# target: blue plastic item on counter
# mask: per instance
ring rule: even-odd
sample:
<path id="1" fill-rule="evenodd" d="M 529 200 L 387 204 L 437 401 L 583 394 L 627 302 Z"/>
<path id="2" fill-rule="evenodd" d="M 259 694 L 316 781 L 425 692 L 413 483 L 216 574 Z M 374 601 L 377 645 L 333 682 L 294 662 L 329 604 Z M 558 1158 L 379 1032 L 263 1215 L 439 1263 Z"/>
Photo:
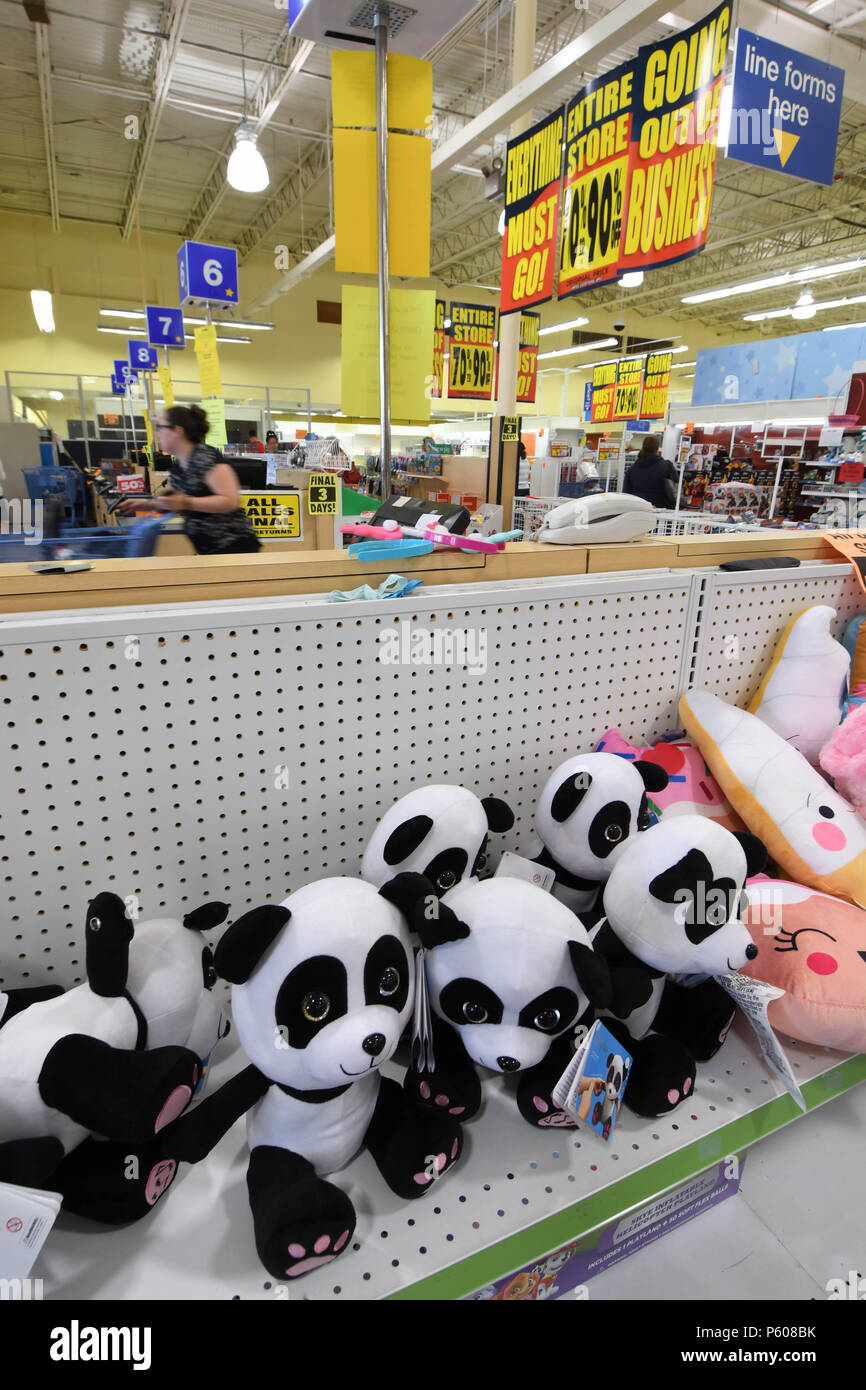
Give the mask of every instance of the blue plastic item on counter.
<path id="1" fill-rule="evenodd" d="M 392 574 L 375 589 L 365 584 L 351 591 L 332 591 L 328 596 L 329 600 L 334 602 L 358 600 L 373 600 L 393 598 L 404 596 L 423 584 L 424 580 L 416 579 L 409 579 L 397 574 Z"/>

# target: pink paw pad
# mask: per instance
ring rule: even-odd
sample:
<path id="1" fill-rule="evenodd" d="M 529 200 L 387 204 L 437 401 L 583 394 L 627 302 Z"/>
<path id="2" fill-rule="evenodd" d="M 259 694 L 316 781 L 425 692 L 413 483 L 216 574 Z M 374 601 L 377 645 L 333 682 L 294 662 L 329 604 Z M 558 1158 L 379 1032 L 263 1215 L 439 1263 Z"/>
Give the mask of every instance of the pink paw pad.
<path id="1" fill-rule="evenodd" d="M 413 1179 L 418 1186 L 425 1186 L 429 1184 L 431 1180 L 430 1176 L 425 1173 L 416 1173 L 413 1177 Z"/>
<path id="2" fill-rule="evenodd" d="M 451 1153 L 451 1157 L 452 1161 L 455 1160 L 459 1149 L 459 1140 L 455 1138 L 452 1146 Z"/>
<path id="3" fill-rule="evenodd" d="M 183 1085 L 175 1088 L 163 1106 L 157 1118 L 154 1132 L 157 1133 L 164 1127 L 180 1116 L 186 1108 L 192 1096 L 192 1091 L 189 1086 Z"/>
<path id="4" fill-rule="evenodd" d="M 670 1104 L 674 1105 L 679 1101 L 680 1097 L 679 1090 L 672 1088 L 667 1092 L 667 1098 Z"/>
<path id="5" fill-rule="evenodd" d="M 429 1085 L 425 1082 L 421 1082 L 419 1089 L 421 1097 L 425 1100 L 429 1099 L 431 1092 Z"/>
<path id="6" fill-rule="evenodd" d="M 333 1253 L 325 1256 L 308 1258 L 290 1267 L 286 1271 L 287 1277 L 293 1278 L 308 1272 L 329 1262 L 334 1258 Z"/>
<path id="7" fill-rule="evenodd" d="M 333 1249 L 337 1252 L 342 1249 L 348 1240 L 350 1233 L 349 1229 L 346 1229 L 339 1238 L 335 1241 Z"/>
<path id="8" fill-rule="evenodd" d="M 456 1115 L 464 1113 L 466 1107 L 460 1106 L 456 1106 L 449 1109 L 449 1114 Z"/>
<path id="9" fill-rule="evenodd" d="M 440 1093 L 435 1098 L 435 1103 L 437 1106 L 444 1107 L 448 1106 L 449 1102 L 449 1098 L 445 1095 Z"/>
<path id="10" fill-rule="evenodd" d="M 684 1096 L 687 1096 L 691 1089 L 692 1085 L 692 1079 L 689 1077 L 687 1077 L 684 1082 L 682 1088 Z"/>
<path id="11" fill-rule="evenodd" d="M 533 1104 L 540 1113 L 545 1114 L 548 1112 L 549 1108 L 548 1104 L 540 1097 L 537 1096 L 533 1098 Z"/>

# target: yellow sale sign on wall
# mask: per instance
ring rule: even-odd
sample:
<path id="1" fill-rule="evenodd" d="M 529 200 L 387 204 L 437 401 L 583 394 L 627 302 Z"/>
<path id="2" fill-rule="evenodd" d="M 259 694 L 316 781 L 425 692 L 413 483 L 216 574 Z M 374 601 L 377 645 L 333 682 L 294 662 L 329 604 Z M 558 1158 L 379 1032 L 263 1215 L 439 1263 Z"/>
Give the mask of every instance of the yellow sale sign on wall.
<path id="1" fill-rule="evenodd" d="M 451 302 L 452 334 L 450 341 L 449 376 L 449 398 L 490 400 L 492 396 L 496 329 L 496 309 L 485 305 Z"/>

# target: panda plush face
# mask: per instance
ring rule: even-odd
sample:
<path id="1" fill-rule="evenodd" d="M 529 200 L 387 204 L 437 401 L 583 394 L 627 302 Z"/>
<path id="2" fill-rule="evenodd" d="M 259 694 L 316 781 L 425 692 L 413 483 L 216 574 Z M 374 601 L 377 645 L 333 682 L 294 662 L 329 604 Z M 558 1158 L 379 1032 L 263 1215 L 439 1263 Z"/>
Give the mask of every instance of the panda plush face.
<path id="1" fill-rule="evenodd" d="M 436 947 L 426 955 L 431 1008 L 456 1028 L 473 1062 L 504 1074 L 528 1069 L 543 1061 L 554 1039 L 576 1024 L 590 1003 L 586 989 L 593 989 L 594 968 L 599 962 L 592 955 L 587 934 L 573 912 L 540 888 L 521 880 L 500 877 L 458 885 L 442 899 L 469 928 L 468 937 Z M 584 971 L 583 951 L 593 968 Z"/>
<path id="2" fill-rule="evenodd" d="M 647 790 L 661 790 L 667 783 L 667 776 L 661 768 L 645 762 L 632 762 L 614 754 L 596 753 L 575 757 L 556 768 L 543 787 L 536 807 L 535 830 L 553 859 L 571 874 L 597 883 L 606 880 L 625 844 L 635 833 L 649 827 Z"/>
<path id="3" fill-rule="evenodd" d="M 607 1071 L 604 1085 L 606 1099 L 612 1102 L 618 1100 L 627 1072 L 623 1057 L 617 1054 L 609 1054 L 607 1060 Z"/>
<path id="4" fill-rule="evenodd" d="M 392 1057 L 414 1004 L 414 963 L 407 929 L 399 912 L 370 885 L 359 880 L 336 878 L 310 883 L 288 897 L 282 907 L 290 914 L 243 983 L 235 983 L 232 993 L 233 1016 L 242 1045 L 251 1061 L 273 1082 L 302 1091 L 341 1088 L 368 1075 Z"/>
<path id="5" fill-rule="evenodd" d="M 664 821 L 631 840 L 614 867 L 604 893 L 604 909 L 614 933 L 633 954 L 650 967 L 664 972 L 716 974 L 737 970 L 758 953 L 739 915 L 747 905 L 743 892 L 746 877 L 760 871 L 766 855 L 760 841 L 749 835 L 735 835 L 705 817 L 687 815 Z"/>
<path id="6" fill-rule="evenodd" d="M 364 879 L 378 888 L 400 873 L 408 871 L 425 875 L 440 896 L 466 878 L 480 874 L 485 867 L 488 832 L 510 830 L 515 818 L 506 804 L 495 798 L 480 799 L 466 789 L 455 786 L 431 784 L 417 789 L 399 800 L 386 814 L 375 830 L 364 852 L 361 873 Z"/>

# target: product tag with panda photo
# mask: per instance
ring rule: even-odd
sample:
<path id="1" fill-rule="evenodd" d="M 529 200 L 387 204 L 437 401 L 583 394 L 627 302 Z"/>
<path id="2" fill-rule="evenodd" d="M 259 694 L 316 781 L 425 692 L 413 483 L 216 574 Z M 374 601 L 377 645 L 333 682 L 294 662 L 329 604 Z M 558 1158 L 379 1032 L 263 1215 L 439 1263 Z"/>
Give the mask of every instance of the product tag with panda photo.
<path id="1" fill-rule="evenodd" d="M 770 1002 L 786 994 L 783 989 L 743 975 L 738 972 L 719 974 L 714 977 L 745 1014 L 756 1034 L 765 1060 L 783 1083 L 785 1088 L 802 1110 L 806 1112 L 807 1106 L 787 1059 L 768 1020 L 767 1012 Z"/>
<path id="2" fill-rule="evenodd" d="M 632 1062 L 631 1056 L 598 1019 L 592 1026 L 552 1092 L 554 1102 L 574 1118 L 585 1123 L 606 1141 L 610 1139 L 617 1120 Z"/>
<path id="3" fill-rule="evenodd" d="M 428 1071 L 432 1073 L 435 1069 L 435 1061 L 432 1038 L 432 1026 L 425 963 L 426 951 L 422 947 L 416 952 L 415 963 L 416 974 L 415 985 L 415 1001 L 411 1049 L 413 1065 L 419 1071 Z"/>
<path id="4" fill-rule="evenodd" d="M 551 891 L 556 878 L 554 870 L 536 863 L 516 853 L 505 851 L 502 856 L 493 877 L 506 876 L 525 880 L 547 891 Z"/>

